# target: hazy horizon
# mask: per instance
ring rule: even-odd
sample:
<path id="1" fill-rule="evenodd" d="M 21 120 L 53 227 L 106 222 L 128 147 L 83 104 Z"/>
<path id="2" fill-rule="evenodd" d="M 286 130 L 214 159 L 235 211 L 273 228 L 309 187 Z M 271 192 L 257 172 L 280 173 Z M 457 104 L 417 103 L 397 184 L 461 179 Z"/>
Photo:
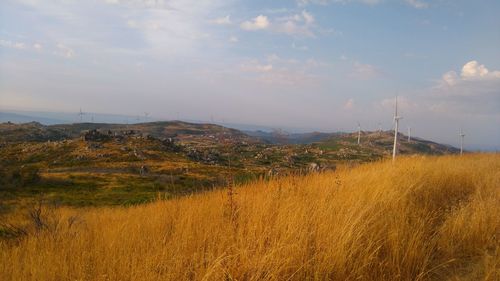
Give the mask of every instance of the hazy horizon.
<path id="1" fill-rule="evenodd" d="M 399 95 L 401 120 L 400 132 L 405 134 L 409 125 L 416 136 L 457 146 L 459 141 L 458 132 L 461 127 L 466 132 L 465 147 L 500 149 L 500 20 L 500 1 L 358 0 L 241 1 L 225 0 L 118 0 L 66 1 L 5 0 L 0 6 L 0 111 L 39 111 L 75 113 L 80 111 L 141 117 L 147 111 L 151 119 L 166 120 L 176 119 L 265 126 L 280 128 L 298 128 L 329 132 L 356 130 L 359 121 L 363 130 L 392 129 L 394 97 Z"/>
<path id="2" fill-rule="evenodd" d="M 324 130 L 312 127 L 291 127 L 269 124 L 230 123 L 223 120 L 215 120 L 177 119 L 173 118 L 169 119 L 160 119 L 150 116 L 133 116 L 85 112 L 81 120 L 78 114 L 71 112 L 43 112 L 16 110 L 5 110 L 0 112 L 0 122 L 26 123 L 31 122 L 38 122 L 44 125 L 76 124 L 80 123 L 112 124 L 138 124 L 152 122 L 173 122 L 177 121 L 202 124 L 213 124 L 235 129 L 245 132 L 258 132 L 256 131 L 270 132 L 279 131 L 283 133 L 290 134 L 325 133 L 355 133 L 358 129 L 348 128 L 340 128 L 329 130 Z M 490 147 L 471 143 L 465 143 L 464 148 L 469 151 L 498 151 L 498 147 L 494 146 Z M 430 138 L 424 138 L 412 131 L 410 135 L 414 138 L 438 142 L 440 141 Z M 381 127 L 376 128 L 362 128 L 363 132 L 377 132 Z M 387 128 L 382 126 L 381 129 L 386 132 L 394 132 L 394 126 Z M 460 147 L 455 143 L 450 143 L 442 142 L 442 144 Z M 407 131 L 400 130 L 400 134 L 407 135 Z"/>

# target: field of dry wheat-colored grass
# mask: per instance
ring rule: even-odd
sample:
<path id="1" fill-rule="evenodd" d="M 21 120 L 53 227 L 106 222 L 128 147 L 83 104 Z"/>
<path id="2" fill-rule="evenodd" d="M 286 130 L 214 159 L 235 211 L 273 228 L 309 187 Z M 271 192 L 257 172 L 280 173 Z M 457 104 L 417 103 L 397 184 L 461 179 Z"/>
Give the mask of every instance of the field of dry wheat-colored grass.
<path id="1" fill-rule="evenodd" d="M 399 158 L 394 166 L 388 161 L 363 165 L 356 168 L 303 176 L 293 176 L 267 181 L 261 181 L 228 190 L 221 190 L 128 208 L 62 209 L 52 210 L 44 209 L 33 221 L 37 224 L 23 229 L 25 233 L 17 238 L 0 240 L 0 280 L 489 280 L 500 280 L 500 154 L 476 154 L 467 156 L 417 157 Z"/>

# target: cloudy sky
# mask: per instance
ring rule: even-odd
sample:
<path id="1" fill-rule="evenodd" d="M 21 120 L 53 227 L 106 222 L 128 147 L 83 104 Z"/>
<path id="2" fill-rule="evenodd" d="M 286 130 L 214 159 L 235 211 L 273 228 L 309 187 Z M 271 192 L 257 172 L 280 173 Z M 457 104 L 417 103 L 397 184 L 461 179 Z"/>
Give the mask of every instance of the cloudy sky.
<path id="1" fill-rule="evenodd" d="M 403 132 L 410 125 L 415 135 L 457 146 L 459 128 L 463 128 L 466 134 L 466 145 L 471 148 L 500 149 L 500 1 L 430 0 L 246 0 L 93 0 L 83 1 L 61 0 L 1 0 L 0 5 L 0 110 L 31 110 L 77 112 L 80 107 L 89 112 L 137 115 L 147 111 L 156 119 L 172 119 L 209 120 L 290 128 L 315 129 L 326 131 L 355 130 L 359 120 L 363 129 L 391 128 L 395 95 L 399 95 Z"/>

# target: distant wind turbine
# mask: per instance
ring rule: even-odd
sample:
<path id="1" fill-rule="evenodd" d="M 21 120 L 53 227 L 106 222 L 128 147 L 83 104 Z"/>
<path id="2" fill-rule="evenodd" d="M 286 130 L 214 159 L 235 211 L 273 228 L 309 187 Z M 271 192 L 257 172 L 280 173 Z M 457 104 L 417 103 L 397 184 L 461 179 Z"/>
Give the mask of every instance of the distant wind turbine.
<path id="1" fill-rule="evenodd" d="M 461 127 L 459 135 L 460 137 L 460 155 L 463 155 L 463 147 L 464 139 L 465 135 L 462 129 Z"/>
<path id="2" fill-rule="evenodd" d="M 144 112 L 145 120 L 146 123 L 150 114 L 149 112 Z"/>
<path id="3" fill-rule="evenodd" d="M 358 135 L 357 144 L 360 145 L 361 130 L 361 127 L 359 122 L 357 123 L 358 125 Z"/>
<path id="4" fill-rule="evenodd" d="M 396 95 L 395 102 L 395 108 L 394 119 L 395 125 L 394 136 L 393 155 L 392 157 L 394 162 L 396 158 L 397 148 L 398 129 L 399 124 L 399 120 L 403 118 L 402 117 L 398 115 L 398 98 Z"/>
<path id="5" fill-rule="evenodd" d="M 409 125 L 408 130 L 408 142 L 411 142 L 411 128 Z"/>
<path id="6" fill-rule="evenodd" d="M 83 119 L 83 115 L 84 115 L 86 114 L 82 111 L 81 107 L 80 110 L 78 114 L 80 118 L 80 123 L 82 123 Z"/>

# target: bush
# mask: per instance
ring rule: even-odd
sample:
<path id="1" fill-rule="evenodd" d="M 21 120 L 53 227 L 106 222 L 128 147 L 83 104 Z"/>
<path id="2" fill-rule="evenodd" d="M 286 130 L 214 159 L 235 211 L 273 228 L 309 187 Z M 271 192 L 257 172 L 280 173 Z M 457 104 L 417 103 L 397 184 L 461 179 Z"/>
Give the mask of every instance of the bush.
<path id="1" fill-rule="evenodd" d="M 39 167 L 34 165 L 28 165 L 30 166 L 25 166 L 21 169 L 20 173 L 21 177 L 21 182 L 22 186 L 24 186 L 30 184 L 37 183 L 40 179 L 39 171 L 40 171 Z"/>
<path id="2" fill-rule="evenodd" d="M 0 175 L 2 178 L 0 181 L 3 185 L 8 186 L 25 186 L 39 182 L 40 178 L 40 168 L 36 165 L 24 165 L 20 167 L 12 167 L 14 168 L 0 170 Z"/>

